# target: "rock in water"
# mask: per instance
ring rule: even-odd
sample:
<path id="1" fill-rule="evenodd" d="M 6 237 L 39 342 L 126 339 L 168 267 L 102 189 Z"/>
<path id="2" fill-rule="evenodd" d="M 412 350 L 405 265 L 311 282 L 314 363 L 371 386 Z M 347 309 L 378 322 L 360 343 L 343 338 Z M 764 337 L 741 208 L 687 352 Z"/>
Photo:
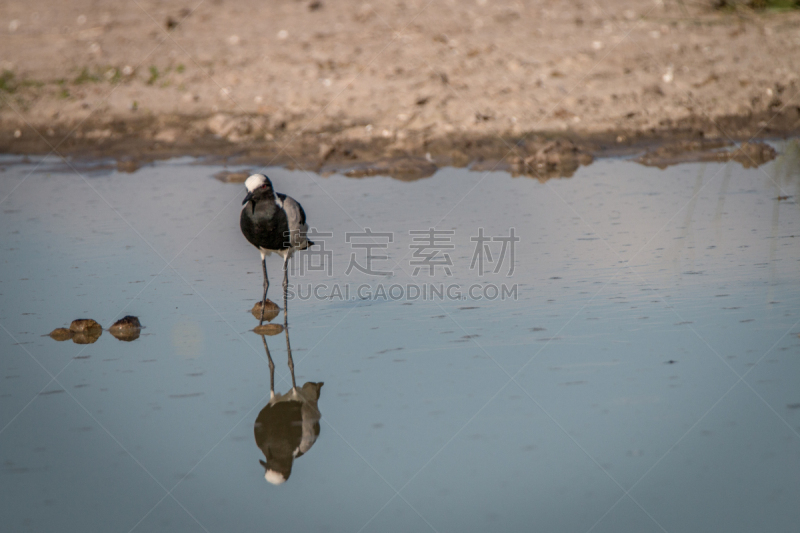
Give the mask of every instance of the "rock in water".
<path id="1" fill-rule="evenodd" d="M 249 171 L 234 172 L 230 171 L 221 171 L 213 175 L 216 179 L 224 183 L 243 183 L 252 173 Z"/>
<path id="2" fill-rule="evenodd" d="M 142 327 L 138 317 L 128 315 L 124 317 L 116 322 L 109 328 L 109 332 L 116 338 L 119 340 L 129 342 L 139 338 Z"/>
<path id="3" fill-rule="evenodd" d="M 253 331 L 257 334 L 261 335 L 272 336 L 276 335 L 280 333 L 284 330 L 283 326 L 279 324 L 264 324 L 255 327 Z"/>
<path id="4" fill-rule="evenodd" d="M 356 178 L 381 175 L 387 175 L 402 181 L 413 181 L 429 177 L 436 173 L 438 167 L 433 163 L 424 158 L 420 158 L 398 157 L 400 158 L 384 159 L 379 161 L 357 165 L 343 172 L 347 176 Z"/>
<path id="5" fill-rule="evenodd" d="M 264 308 L 264 320 L 270 321 L 276 317 L 280 313 L 280 309 L 278 305 L 271 301 L 272 300 L 267 299 Z M 258 300 L 251 310 L 251 312 L 256 319 L 261 319 L 261 312 L 262 302 Z"/>
<path id="6" fill-rule="evenodd" d="M 130 342 L 139 338 L 140 334 L 140 329 L 135 329 L 133 330 L 110 330 L 110 333 L 116 338 L 121 341 Z"/>
<path id="7" fill-rule="evenodd" d="M 71 332 L 75 334 L 80 333 L 86 334 L 92 332 L 98 331 L 102 332 L 102 328 L 99 323 L 92 319 L 77 319 L 73 320 L 69 328 Z M 99 337 L 99 333 L 97 336 Z"/>
<path id="8" fill-rule="evenodd" d="M 128 315 L 119 320 L 112 325 L 109 329 L 109 331 L 124 330 L 141 329 L 142 327 L 138 317 Z"/>
<path id="9" fill-rule="evenodd" d="M 102 328 L 98 328 L 96 329 L 91 329 L 83 332 L 73 333 L 72 337 L 72 341 L 77 344 L 91 344 L 97 341 L 102 333 Z"/>
<path id="10" fill-rule="evenodd" d="M 68 340 L 72 338 L 73 334 L 71 330 L 66 328 L 56 328 L 48 335 L 53 339 L 60 342 Z"/>

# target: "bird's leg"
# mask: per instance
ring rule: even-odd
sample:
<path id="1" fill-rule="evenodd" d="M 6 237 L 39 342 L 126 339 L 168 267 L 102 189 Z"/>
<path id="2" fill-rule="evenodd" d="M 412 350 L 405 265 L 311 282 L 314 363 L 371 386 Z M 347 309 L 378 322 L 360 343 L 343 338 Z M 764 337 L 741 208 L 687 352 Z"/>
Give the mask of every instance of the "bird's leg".
<path id="1" fill-rule="evenodd" d="M 284 259 L 283 271 L 284 277 L 283 283 L 284 301 L 284 317 L 286 322 L 286 318 L 288 311 L 287 299 L 288 285 L 288 262 L 289 256 L 287 255 Z"/>
<path id="2" fill-rule="evenodd" d="M 290 370 L 292 381 L 292 388 L 295 389 L 296 385 L 294 369 L 294 365 L 292 355 L 290 344 L 289 336 L 288 323 L 284 315 L 284 328 L 286 339 L 287 350 L 288 356 L 288 365 Z"/>
<path id="3" fill-rule="evenodd" d="M 263 342 L 266 354 L 267 354 L 270 372 L 270 398 L 274 397 L 274 373 L 275 367 L 264 335 L 262 335 L 262 342 Z"/>
<path id="4" fill-rule="evenodd" d="M 262 251 L 262 267 L 264 280 L 263 285 L 263 294 L 260 321 L 259 325 L 263 325 L 264 315 L 264 309 L 266 304 L 267 292 L 269 287 L 269 283 L 266 266 L 265 255 Z"/>
<path id="5" fill-rule="evenodd" d="M 296 388 L 296 384 L 294 370 L 294 366 L 290 344 L 288 324 L 288 304 L 287 300 L 288 282 L 288 272 L 287 268 L 288 262 L 288 254 L 284 261 L 284 279 L 283 283 L 284 295 L 284 329 L 286 337 L 286 341 L 288 358 L 288 367 L 289 365 L 292 381 L 292 386 L 294 390 Z"/>

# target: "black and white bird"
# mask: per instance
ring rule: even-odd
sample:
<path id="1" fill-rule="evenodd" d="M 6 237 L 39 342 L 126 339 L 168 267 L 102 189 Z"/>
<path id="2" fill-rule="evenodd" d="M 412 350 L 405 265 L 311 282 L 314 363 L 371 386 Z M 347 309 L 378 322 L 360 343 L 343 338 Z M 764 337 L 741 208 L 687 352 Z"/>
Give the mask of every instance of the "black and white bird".
<path id="1" fill-rule="evenodd" d="M 299 389 L 296 384 L 288 327 L 284 327 L 292 388 L 285 394 L 275 394 L 275 368 L 265 336 L 261 335 L 269 365 L 270 375 L 270 401 L 260 412 L 254 424 L 254 434 L 256 443 L 264 455 L 266 460 L 259 460 L 265 471 L 265 479 L 272 484 L 279 485 L 286 481 L 291 473 L 294 460 L 307 452 L 315 443 L 320 433 L 320 414 L 318 403 L 323 382 L 307 382 Z"/>
<path id="2" fill-rule="evenodd" d="M 318 406 L 322 382 L 307 382 L 300 388 L 294 387 L 285 394 L 275 394 L 272 390 L 270 401 L 260 412 L 254 425 L 254 434 L 257 445 L 264 455 L 266 460 L 259 460 L 265 471 L 265 480 L 277 486 L 287 480 L 291 473 L 294 460 L 303 455 L 314 445 L 320 433 L 320 422 L 321 416 Z"/>
<path id="3" fill-rule="evenodd" d="M 240 215 L 240 228 L 247 240 L 261 251 L 263 276 L 264 276 L 261 321 L 263 321 L 269 283 L 266 266 L 266 257 L 274 252 L 283 257 L 283 266 L 284 312 L 286 314 L 288 278 L 287 261 L 295 251 L 303 250 L 314 244 L 306 236 L 308 229 L 305 212 L 299 203 L 287 195 L 275 192 L 268 177 L 262 174 L 252 174 L 245 182 L 247 192 Z"/>

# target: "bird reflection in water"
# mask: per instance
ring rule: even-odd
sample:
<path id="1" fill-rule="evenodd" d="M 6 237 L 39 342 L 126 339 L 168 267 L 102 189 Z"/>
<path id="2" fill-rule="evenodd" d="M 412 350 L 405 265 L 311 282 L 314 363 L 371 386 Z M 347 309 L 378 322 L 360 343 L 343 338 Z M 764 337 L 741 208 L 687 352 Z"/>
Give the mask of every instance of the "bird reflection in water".
<path id="1" fill-rule="evenodd" d="M 254 429 L 256 444 L 260 448 L 266 459 L 259 461 L 265 470 L 265 479 L 275 485 L 283 484 L 290 476 L 294 460 L 307 452 L 314 444 L 320 432 L 319 422 L 321 415 L 317 405 L 323 382 L 307 382 L 299 389 L 295 383 L 294 367 L 289 339 L 288 326 L 285 322 L 284 327 L 288 357 L 288 365 L 291 373 L 292 387 L 286 394 L 276 394 L 274 388 L 274 373 L 275 367 L 264 334 L 262 339 L 269 363 L 270 375 L 270 401 L 260 412 L 255 422 Z"/>

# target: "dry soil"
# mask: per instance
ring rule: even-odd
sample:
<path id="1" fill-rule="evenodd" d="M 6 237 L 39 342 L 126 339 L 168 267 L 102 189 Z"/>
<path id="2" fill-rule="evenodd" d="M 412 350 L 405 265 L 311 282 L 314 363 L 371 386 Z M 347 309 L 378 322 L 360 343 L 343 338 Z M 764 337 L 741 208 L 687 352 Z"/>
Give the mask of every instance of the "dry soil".
<path id="1" fill-rule="evenodd" d="M 179 154 L 226 157 L 230 159 L 370 174 L 372 161 L 412 178 L 430 171 L 425 165 L 500 164 L 519 172 L 567 174 L 596 155 L 667 140 L 716 149 L 737 141 L 793 134 L 800 128 L 800 13 L 712 9 L 713 1 L 641 0 L 370 0 L 362 3 L 337 0 L 206 0 L 202 1 L 14 0 L 0 3 L 0 152 L 116 156 L 122 169 L 135 169 L 140 160 Z"/>

